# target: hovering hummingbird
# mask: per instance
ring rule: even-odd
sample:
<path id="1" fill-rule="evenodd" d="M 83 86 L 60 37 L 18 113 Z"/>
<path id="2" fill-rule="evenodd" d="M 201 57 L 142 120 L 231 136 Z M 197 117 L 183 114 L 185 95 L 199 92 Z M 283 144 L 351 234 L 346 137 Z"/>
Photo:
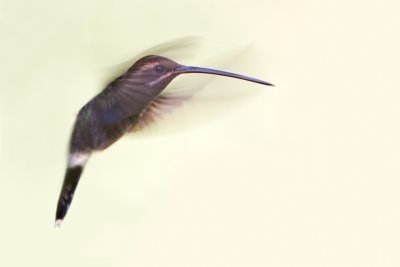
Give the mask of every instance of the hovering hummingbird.
<path id="1" fill-rule="evenodd" d="M 175 77 L 181 74 L 192 73 L 201 73 L 225 76 L 249 81 L 265 85 L 274 86 L 271 83 L 257 79 L 229 72 L 205 68 L 181 65 L 165 57 L 150 55 L 142 58 L 137 61 L 122 75 L 113 81 L 101 92 L 86 104 L 78 113 L 72 133 L 69 150 L 68 164 L 57 206 L 55 222 L 56 226 L 60 226 L 66 214 L 71 203 L 83 169 L 92 152 L 104 150 L 120 138 L 126 133 L 146 124 L 160 110 L 179 104 L 183 99 L 169 97 L 161 93 Z"/>

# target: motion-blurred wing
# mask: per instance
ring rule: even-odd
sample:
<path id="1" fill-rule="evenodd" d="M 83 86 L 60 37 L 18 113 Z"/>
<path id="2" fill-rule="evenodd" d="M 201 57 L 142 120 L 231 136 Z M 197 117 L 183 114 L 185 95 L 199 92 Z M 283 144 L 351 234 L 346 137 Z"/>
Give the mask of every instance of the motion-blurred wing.
<path id="1" fill-rule="evenodd" d="M 147 127 L 153 123 L 164 114 L 171 112 L 175 108 L 181 106 L 183 102 L 192 98 L 192 94 L 174 93 L 166 93 L 159 96 L 154 100 L 141 112 L 137 121 L 132 129 L 135 132 Z"/>
<path id="2" fill-rule="evenodd" d="M 138 54 L 130 59 L 115 65 L 107 67 L 104 71 L 108 77 L 104 82 L 109 82 L 116 78 L 121 73 L 128 69 L 132 64 L 141 58 L 147 55 L 157 55 L 165 57 L 170 58 L 178 62 L 183 62 L 188 61 L 188 58 L 193 58 L 200 46 L 202 42 L 201 37 L 191 36 L 184 37 L 170 40 L 154 46 Z"/>

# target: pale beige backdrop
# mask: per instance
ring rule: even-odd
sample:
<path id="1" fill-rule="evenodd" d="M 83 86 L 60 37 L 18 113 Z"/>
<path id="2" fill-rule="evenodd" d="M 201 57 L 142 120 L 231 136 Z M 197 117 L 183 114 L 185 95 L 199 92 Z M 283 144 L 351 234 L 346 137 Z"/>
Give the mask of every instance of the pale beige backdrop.
<path id="1" fill-rule="evenodd" d="M 0 3 L 0 88 L 1 92 L 0 187 L 0 266 L 336 266 L 400 266 L 400 173 L 399 169 L 400 25 L 398 1 L 325 1 L 321 0 L 297 1 L 143 1 L 128 0 L 98 1 L 6 1 Z M 112 71 L 116 66 L 152 46 L 173 39 L 193 35 L 203 37 L 203 46 L 183 64 L 209 63 L 209 67 L 218 66 L 219 56 L 234 51 L 225 69 L 265 79 L 278 85 L 275 89 L 221 77 L 211 80 L 195 100 L 163 119 L 153 129 L 121 140 L 105 152 L 92 157 L 85 171 L 69 213 L 61 229 L 55 229 L 53 225 L 56 202 L 64 173 L 68 140 L 74 118 L 81 106 L 92 97 L 115 75 Z M 248 44 L 252 44 L 242 53 L 236 52 Z"/>

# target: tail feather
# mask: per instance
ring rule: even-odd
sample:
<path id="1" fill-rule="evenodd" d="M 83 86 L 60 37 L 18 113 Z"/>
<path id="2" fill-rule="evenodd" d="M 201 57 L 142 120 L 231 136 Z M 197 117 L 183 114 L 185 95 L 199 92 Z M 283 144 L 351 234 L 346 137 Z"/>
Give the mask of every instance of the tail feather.
<path id="1" fill-rule="evenodd" d="M 56 226 L 59 226 L 66 215 L 70 205 L 73 199 L 74 193 L 76 189 L 81 175 L 83 170 L 83 166 L 76 165 L 78 166 L 68 167 L 66 172 L 63 184 L 59 198 L 57 206 L 56 215 Z"/>

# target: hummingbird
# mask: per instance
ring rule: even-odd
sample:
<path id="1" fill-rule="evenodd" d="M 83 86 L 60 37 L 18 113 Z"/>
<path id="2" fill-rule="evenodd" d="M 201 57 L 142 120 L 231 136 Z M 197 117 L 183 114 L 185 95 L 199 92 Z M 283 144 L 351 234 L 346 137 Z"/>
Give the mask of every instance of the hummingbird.
<path id="1" fill-rule="evenodd" d="M 173 79 L 182 74 L 194 73 L 220 75 L 248 81 L 264 85 L 273 86 L 272 83 L 242 75 L 214 69 L 181 65 L 165 57 L 154 55 L 148 55 L 139 59 L 123 74 L 107 85 L 103 90 L 80 109 L 74 124 L 70 141 L 67 168 L 57 205 L 55 220 L 55 225 L 59 227 L 63 221 L 71 204 L 76 189 L 85 165 L 92 153 L 104 150 L 127 133 L 146 124 L 154 118 L 155 114 L 166 108 L 180 104 L 184 98 L 180 97 L 171 97 L 161 93 Z"/>

